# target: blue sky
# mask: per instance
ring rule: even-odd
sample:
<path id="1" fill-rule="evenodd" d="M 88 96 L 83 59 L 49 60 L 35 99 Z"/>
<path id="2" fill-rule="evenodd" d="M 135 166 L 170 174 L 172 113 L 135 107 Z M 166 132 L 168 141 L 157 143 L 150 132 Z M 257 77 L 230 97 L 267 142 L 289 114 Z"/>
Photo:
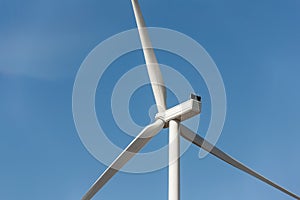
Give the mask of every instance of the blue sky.
<path id="1" fill-rule="evenodd" d="M 0 168 L 0 195 L 2 199 L 54 199 L 71 200 L 80 198 L 106 167 L 90 155 L 79 139 L 72 117 L 72 90 L 77 71 L 87 54 L 102 41 L 115 34 L 135 27 L 130 0 L 104 1 L 36 1 L 0 0 Z M 300 92 L 300 59 L 299 55 L 300 49 L 300 0 L 256 0 L 252 1 L 238 0 L 218 1 L 188 0 L 184 1 L 174 0 L 139 0 L 147 25 L 174 29 L 192 37 L 204 47 L 215 61 L 223 78 L 227 95 L 227 116 L 224 128 L 217 146 L 262 174 L 296 193 L 300 194 L 299 130 Z M 286 195 L 211 156 L 202 159 L 198 159 L 198 148 L 191 146 L 181 159 L 181 199 L 290 199 Z M 94 199 L 167 199 L 167 168 L 158 171 L 144 174 L 119 173 L 96 195 Z M 132 139 L 119 130 L 112 118 L 103 119 L 103 115 L 109 114 L 110 89 L 114 85 L 117 79 L 132 66 L 144 63 L 142 53 L 138 51 L 114 62 L 99 86 L 96 101 L 98 117 L 109 131 L 108 136 L 121 147 L 125 147 Z M 193 76 L 193 70 L 187 67 L 182 73 L 192 81 L 195 91 L 203 97 L 203 126 L 198 129 L 200 133 L 206 129 L 210 116 L 210 104 L 209 95 L 201 77 Z M 141 125 L 149 123 L 148 110 L 154 99 L 143 99 L 144 95 L 151 92 L 150 87 L 143 87 L 133 95 L 133 102 L 140 106 L 138 111 L 131 111 L 134 119 Z M 187 64 L 173 55 L 158 51 L 158 60 L 180 71 L 180 64 Z M 152 149 L 167 142 L 166 132 L 164 131 L 146 147 Z M 167 103 L 175 104 L 172 94 Z"/>

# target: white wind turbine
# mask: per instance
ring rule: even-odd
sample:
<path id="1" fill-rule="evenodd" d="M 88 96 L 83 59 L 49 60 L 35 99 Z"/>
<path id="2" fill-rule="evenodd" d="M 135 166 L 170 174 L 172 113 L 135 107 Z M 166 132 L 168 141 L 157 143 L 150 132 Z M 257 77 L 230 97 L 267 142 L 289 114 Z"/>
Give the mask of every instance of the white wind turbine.
<path id="1" fill-rule="evenodd" d="M 201 100 L 199 96 L 191 95 L 191 99 L 172 108 L 167 109 L 166 104 L 166 90 L 160 69 L 150 41 L 143 17 L 137 0 L 131 0 L 135 16 L 141 42 L 148 72 L 158 112 L 155 122 L 145 127 L 139 134 L 123 151 L 103 173 L 97 180 L 83 197 L 82 200 L 90 200 L 115 174 L 138 152 L 160 131 L 164 128 L 169 128 L 169 196 L 168 194 L 169 200 L 180 200 L 180 194 L 180 145 L 179 141 L 180 135 L 189 141 L 229 164 L 251 175 L 294 198 L 300 200 L 300 197 L 266 178 L 236 160 L 208 142 L 202 137 L 180 123 L 180 122 L 199 114 L 201 109 Z"/>

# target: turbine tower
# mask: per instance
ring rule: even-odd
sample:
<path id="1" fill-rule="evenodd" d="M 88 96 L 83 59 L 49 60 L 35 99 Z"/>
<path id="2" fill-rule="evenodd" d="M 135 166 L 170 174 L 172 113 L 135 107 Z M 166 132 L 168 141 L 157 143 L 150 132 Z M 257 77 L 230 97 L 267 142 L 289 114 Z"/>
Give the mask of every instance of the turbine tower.
<path id="1" fill-rule="evenodd" d="M 145 59 L 148 73 L 158 112 L 155 117 L 155 122 L 145 127 L 138 135 L 122 152 L 95 182 L 81 200 L 90 200 L 126 163 L 137 153 L 159 132 L 164 128 L 169 128 L 169 172 L 168 200 L 180 200 L 180 135 L 190 142 L 203 149 L 236 168 L 241 170 L 296 199 L 300 200 L 300 197 L 277 184 L 259 174 L 238 161 L 211 144 L 199 135 L 180 123 L 180 122 L 199 114 L 201 110 L 201 97 L 192 94 L 189 100 L 167 110 L 166 101 L 166 89 L 158 63 L 148 35 L 147 29 L 137 0 L 131 0 L 136 21 Z"/>

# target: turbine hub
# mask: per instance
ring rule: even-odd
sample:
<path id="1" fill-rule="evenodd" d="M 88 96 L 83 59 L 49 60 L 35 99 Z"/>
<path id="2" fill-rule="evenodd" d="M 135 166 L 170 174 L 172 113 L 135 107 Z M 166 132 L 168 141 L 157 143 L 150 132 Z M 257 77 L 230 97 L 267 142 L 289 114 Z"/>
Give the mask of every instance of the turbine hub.
<path id="1" fill-rule="evenodd" d="M 169 109 L 165 110 L 167 111 L 160 112 L 156 114 L 155 119 L 160 119 L 164 121 L 165 123 L 164 129 L 169 127 L 169 121 L 172 120 L 184 121 L 185 120 L 191 118 L 196 115 L 200 114 L 201 110 L 201 97 L 194 94 L 191 94 L 190 99 Z"/>

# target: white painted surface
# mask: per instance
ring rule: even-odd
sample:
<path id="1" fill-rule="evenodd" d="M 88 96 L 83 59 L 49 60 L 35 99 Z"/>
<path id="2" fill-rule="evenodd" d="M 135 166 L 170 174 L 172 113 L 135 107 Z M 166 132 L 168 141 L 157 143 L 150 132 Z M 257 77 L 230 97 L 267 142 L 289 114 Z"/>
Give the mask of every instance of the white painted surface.
<path id="1" fill-rule="evenodd" d="M 151 43 L 145 23 L 137 0 L 132 0 L 132 4 L 135 16 L 138 29 L 143 49 L 144 55 L 149 76 L 156 103 L 158 111 L 159 112 L 166 110 L 166 91 L 165 86 L 159 66 Z"/>
<path id="2" fill-rule="evenodd" d="M 165 123 L 161 120 L 156 120 L 155 122 L 151 124 L 144 128 L 141 132 L 124 150 L 113 162 L 103 173 L 92 186 L 82 199 L 83 200 L 90 200 L 108 181 L 138 152 L 163 128 L 164 124 Z"/>
<path id="3" fill-rule="evenodd" d="M 170 120 L 174 119 L 179 121 L 183 121 L 192 117 L 199 114 L 201 111 L 201 102 L 193 99 L 189 99 L 191 100 L 186 101 L 167 110 L 163 112 L 159 113 L 154 117 L 157 119 L 161 119 L 165 121 L 167 124 Z"/>
<path id="4" fill-rule="evenodd" d="M 168 191 L 169 189 L 168 198 L 170 200 L 180 200 L 180 134 L 179 130 L 180 122 L 176 120 L 171 120 L 169 123 L 169 180 Z"/>

